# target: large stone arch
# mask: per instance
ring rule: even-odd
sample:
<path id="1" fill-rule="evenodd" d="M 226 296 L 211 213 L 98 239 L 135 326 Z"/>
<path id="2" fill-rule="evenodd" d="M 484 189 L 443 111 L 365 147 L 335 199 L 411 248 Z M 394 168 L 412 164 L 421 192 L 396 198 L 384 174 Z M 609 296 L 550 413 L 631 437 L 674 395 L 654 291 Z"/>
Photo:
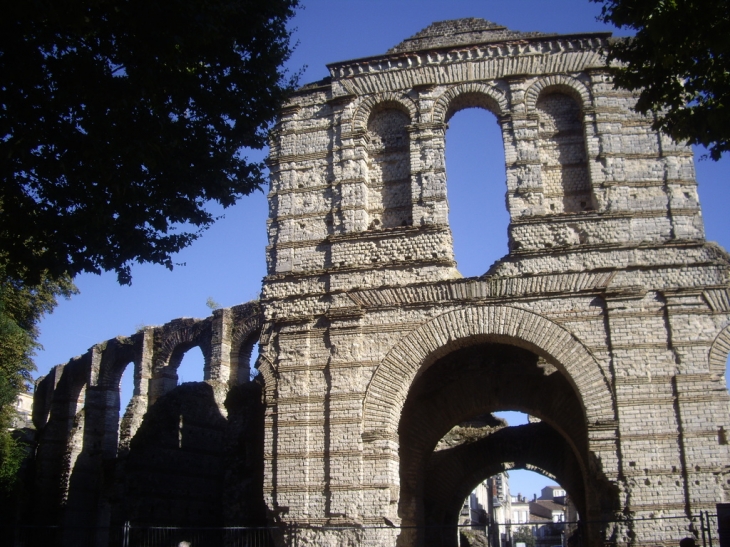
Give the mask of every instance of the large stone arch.
<path id="1" fill-rule="evenodd" d="M 455 340 L 456 347 L 419 371 L 409 389 L 406 401 L 400 414 L 397 436 L 393 443 L 394 454 L 391 472 L 382 469 L 399 489 L 398 514 L 404 526 L 452 526 L 441 517 L 434 523 L 429 515 L 429 484 L 439 473 L 431 465 L 442 444 L 440 439 L 453 439 L 451 432 L 455 426 L 463 427 L 471 421 L 499 410 L 517 410 L 543 420 L 541 427 L 550 430 L 551 441 L 542 443 L 540 450 L 529 443 L 535 440 L 529 437 L 503 461 L 516 461 L 521 459 L 514 455 L 533 451 L 532 460 L 523 461 L 562 476 L 555 463 L 569 461 L 571 491 L 579 497 L 584 516 L 590 520 L 600 519 L 615 506 L 615 488 L 600 466 L 594 466 L 597 451 L 603 457 L 612 457 L 603 445 L 591 443 L 592 433 L 580 395 L 564 369 L 558 370 L 544 354 L 540 357 L 534 345 L 494 336 L 472 336 L 465 340 Z M 472 486 L 469 473 L 459 477 L 447 472 L 443 477 L 446 483 L 456 483 L 465 488 Z M 474 433 L 467 433 L 471 440 Z"/>
<path id="2" fill-rule="evenodd" d="M 435 102 L 431 111 L 431 118 L 433 123 L 439 124 L 446 123 L 456 110 L 472 106 L 485 108 L 497 116 L 502 116 L 509 111 L 509 106 L 507 98 L 503 92 L 494 86 L 479 82 L 473 82 L 456 85 L 451 87 L 442 94 Z M 454 102 L 458 102 L 460 97 L 467 97 L 470 96 L 482 99 L 482 101 L 469 101 L 469 103 L 453 111 Z"/>
<path id="3" fill-rule="evenodd" d="M 172 321 L 159 329 L 155 329 L 155 343 L 156 349 L 152 369 L 152 379 L 150 385 L 150 405 L 177 385 L 177 369 L 185 353 L 193 347 L 200 347 L 204 358 L 204 378 L 209 379 L 210 374 L 212 331 L 212 322 L 209 318 L 205 320 L 189 319 L 185 318 Z"/>
<path id="4" fill-rule="evenodd" d="M 196 346 L 200 347 L 203 353 L 207 367 L 210 361 L 211 325 L 210 320 L 178 319 L 155 332 L 159 337 L 153 367 L 155 371 L 170 365 L 178 365 L 175 361 L 180 359 L 185 351 Z"/>
<path id="5" fill-rule="evenodd" d="M 230 375 L 229 384 L 234 385 L 242 382 L 240 369 L 243 362 L 249 363 L 252 354 L 253 348 L 259 337 L 263 326 L 263 318 L 257 306 L 255 309 L 247 309 L 235 317 L 235 326 L 231 335 L 230 352 Z"/>
<path id="6" fill-rule="evenodd" d="M 713 341 L 709 351 L 708 360 L 709 371 L 711 374 L 724 376 L 725 372 L 728 355 L 730 354 L 730 324 L 720 331 Z"/>
<path id="7" fill-rule="evenodd" d="M 132 362 L 139 362 L 138 356 L 141 350 L 141 336 L 137 335 L 130 337 L 119 336 L 96 346 L 101 356 L 101 360 L 99 366 L 98 378 L 96 384 L 100 387 L 106 389 L 117 389 L 122 376 L 127 365 Z"/>
<path id="8" fill-rule="evenodd" d="M 576 100 L 583 111 L 592 105 L 592 97 L 589 88 L 579 80 L 562 74 L 557 74 L 540 78 L 529 87 L 525 94 L 525 100 L 527 112 L 533 114 L 536 110 L 536 105 L 539 97 L 545 92 L 553 90 L 566 93 Z"/>
<path id="9" fill-rule="evenodd" d="M 63 513 L 63 507 L 68 495 L 67 486 L 80 448 L 79 443 L 71 443 L 72 439 L 82 439 L 84 432 L 83 408 L 86 402 L 92 362 L 92 351 L 87 351 L 84 355 L 73 358 L 66 364 L 57 366 L 49 379 L 56 382 L 53 393 L 46 423 L 38 431 L 38 446 L 35 457 L 36 474 L 35 481 L 36 509 L 37 524 L 60 524 Z"/>
<path id="10" fill-rule="evenodd" d="M 384 106 L 393 106 L 401 109 L 408 113 L 411 123 L 418 121 L 418 109 L 414 101 L 405 95 L 394 92 L 386 92 L 366 96 L 357 107 L 356 111 L 352 119 L 351 128 L 353 132 L 363 132 L 367 131 L 367 125 L 371 115 L 378 108 Z"/>
<path id="11" fill-rule="evenodd" d="M 473 343 L 473 339 L 501 341 L 522 346 L 546 358 L 562 370 L 579 395 L 589 425 L 615 421 L 614 401 L 608 380 L 594 357 L 571 333 L 557 324 L 537 314 L 516 307 L 488 305 L 469 307 L 445 313 L 425 323 L 398 342 L 389 352 L 376 371 L 368 387 L 364 403 L 363 426 L 364 434 L 395 438 L 402 409 L 410 387 L 420 371 L 453 350 Z"/>

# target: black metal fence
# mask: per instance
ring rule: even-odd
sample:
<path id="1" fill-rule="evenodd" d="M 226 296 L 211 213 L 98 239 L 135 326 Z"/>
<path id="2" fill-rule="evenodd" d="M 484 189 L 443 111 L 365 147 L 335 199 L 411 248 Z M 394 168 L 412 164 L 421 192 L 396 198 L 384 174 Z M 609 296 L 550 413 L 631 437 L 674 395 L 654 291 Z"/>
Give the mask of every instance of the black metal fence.
<path id="1" fill-rule="evenodd" d="M 100 546 L 119 547 L 274 547 L 273 538 L 275 534 L 281 535 L 281 529 L 268 527 L 180 527 L 134 526 L 127 523 L 123 526 L 106 528 L 88 527 L 61 528 L 57 526 L 20 526 L 11 528 L 0 526 L 0 547 L 96 547 Z"/>
<path id="2" fill-rule="evenodd" d="M 333 545 L 395 545 L 395 540 L 402 535 L 418 540 L 428 546 L 445 545 L 464 547 L 584 547 L 590 544 L 586 535 L 589 524 L 598 524 L 603 529 L 622 528 L 622 535 L 604 538 L 605 546 L 654 547 L 679 547 L 679 541 L 686 537 L 694 537 L 698 547 L 720 547 L 717 515 L 703 511 L 688 524 L 686 517 L 661 517 L 597 523 L 579 522 L 559 522 L 450 526 L 403 527 L 389 526 L 334 526 L 312 527 L 292 525 L 276 527 L 169 527 L 124 525 L 110 528 L 63 528 L 52 526 L 0 526 L 0 547 L 273 547 L 277 545 L 300 547 L 323 541 Z M 652 528 L 658 532 L 655 536 L 650 535 Z"/>

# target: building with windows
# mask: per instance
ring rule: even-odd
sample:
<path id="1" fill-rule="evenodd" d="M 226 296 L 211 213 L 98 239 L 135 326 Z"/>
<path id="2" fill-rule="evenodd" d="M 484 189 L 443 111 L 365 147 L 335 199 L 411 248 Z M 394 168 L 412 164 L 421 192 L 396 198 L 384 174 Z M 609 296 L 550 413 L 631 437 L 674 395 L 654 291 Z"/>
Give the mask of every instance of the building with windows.
<path id="1" fill-rule="evenodd" d="M 33 399 L 33 395 L 26 393 L 19 393 L 15 407 L 16 413 L 11 423 L 11 429 L 34 428 L 32 421 Z"/>

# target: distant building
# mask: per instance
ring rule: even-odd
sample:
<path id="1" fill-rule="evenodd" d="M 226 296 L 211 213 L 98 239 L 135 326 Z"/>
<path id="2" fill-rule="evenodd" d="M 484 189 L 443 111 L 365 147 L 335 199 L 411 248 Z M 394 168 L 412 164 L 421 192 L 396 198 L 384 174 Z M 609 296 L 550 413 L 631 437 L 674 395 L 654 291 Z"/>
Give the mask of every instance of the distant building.
<path id="1" fill-rule="evenodd" d="M 530 522 L 530 502 L 525 497 L 520 494 L 516 496 L 511 496 L 511 508 L 512 516 L 511 520 L 512 524 L 526 524 Z"/>
<path id="2" fill-rule="evenodd" d="M 16 414 L 13 419 L 10 429 L 33 428 L 32 419 L 33 395 L 26 393 L 19 393 L 16 403 Z"/>
<path id="3" fill-rule="evenodd" d="M 479 528 L 484 529 L 488 523 L 487 513 L 487 509 L 489 505 L 489 496 L 488 481 L 483 481 L 475 488 L 465 501 L 460 514 L 459 525 L 472 525 L 473 528 Z"/>
<path id="4" fill-rule="evenodd" d="M 567 495 L 563 487 L 550 485 L 542 488 L 540 497 L 537 499 L 542 500 L 546 500 L 555 501 L 559 498 L 563 498 Z"/>
<path id="5" fill-rule="evenodd" d="M 463 526 L 471 525 L 472 529 L 486 532 L 488 536 L 491 547 L 509 547 L 511 537 L 512 507 L 512 497 L 509 491 L 509 474 L 505 472 L 489 478 L 478 485 L 466 499 L 462 508 L 459 519 L 459 524 Z"/>
<path id="6" fill-rule="evenodd" d="M 530 503 L 530 510 L 531 514 L 547 519 L 554 523 L 560 523 L 565 521 L 565 515 L 566 509 L 565 505 L 554 502 L 556 501 L 545 499 L 539 499 Z"/>

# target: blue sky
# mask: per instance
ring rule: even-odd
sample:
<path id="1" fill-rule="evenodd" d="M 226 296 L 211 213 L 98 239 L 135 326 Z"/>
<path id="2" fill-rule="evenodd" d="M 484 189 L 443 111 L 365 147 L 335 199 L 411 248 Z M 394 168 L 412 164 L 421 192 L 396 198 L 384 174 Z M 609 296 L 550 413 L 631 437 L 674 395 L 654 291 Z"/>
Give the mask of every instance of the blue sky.
<path id="1" fill-rule="evenodd" d="M 176 257 L 181 265 L 171 272 L 160 266 L 144 265 L 134 266 L 132 287 L 119 287 L 113 274 L 79 276 L 75 282 L 82 293 L 60 304 L 40 325 L 43 350 L 38 352 L 36 360 L 39 375 L 111 336 L 133 334 L 141 325 L 158 325 L 179 317 L 205 317 L 211 314 L 205 303 L 209 296 L 226 308 L 257 297 L 265 271 L 265 258 L 267 205 L 264 193 L 258 192 L 224 212 L 225 217 L 205 233 L 201 239 Z M 290 72 L 302 71 L 301 84 L 327 76 L 326 63 L 380 54 L 435 21 L 468 17 L 482 17 L 516 30 L 567 33 L 607 30 L 626 35 L 594 20 L 601 6 L 586 0 L 445 0 L 310 0 L 291 23 L 298 46 L 288 65 Z M 507 247 L 503 149 L 494 117 L 485 111 L 461 111 L 451 121 L 447 136 L 447 177 L 456 255 L 460 271 L 467 276 L 483 274 L 493 262 L 506 253 Z M 730 248 L 730 216 L 727 211 L 730 200 L 730 158 L 725 157 L 719 162 L 697 161 L 697 177 L 708 239 Z M 196 348 L 186 357 L 179 375 L 186 381 L 202 379 L 202 357 Z M 522 480 L 519 473 L 511 473 L 511 491 L 531 495 L 550 482 L 545 478 Z M 249 156 L 258 159 L 265 157 L 264 151 Z M 128 385 L 130 374 L 125 374 L 124 385 Z"/>

